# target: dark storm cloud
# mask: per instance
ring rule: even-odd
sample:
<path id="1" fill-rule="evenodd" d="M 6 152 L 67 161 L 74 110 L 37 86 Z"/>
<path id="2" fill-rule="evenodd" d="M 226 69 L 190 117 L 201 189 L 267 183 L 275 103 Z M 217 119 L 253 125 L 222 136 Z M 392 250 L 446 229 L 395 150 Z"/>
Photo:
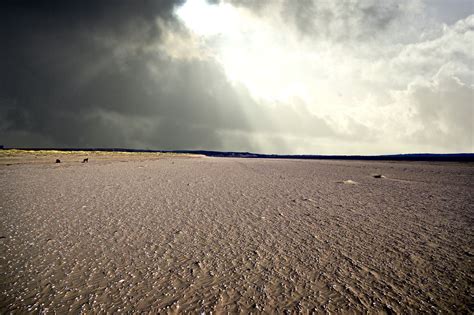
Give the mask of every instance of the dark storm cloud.
<path id="1" fill-rule="evenodd" d="M 2 4 L 0 20 L 2 48 L 0 66 L 0 131 L 2 144 L 21 146 L 142 146 L 167 149 L 182 148 L 220 148 L 219 129 L 248 129 L 238 97 L 228 84 L 220 68 L 215 63 L 197 60 L 176 60 L 155 50 L 147 49 L 160 41 L 160 29 L 155 19 L 160 18 L 168 26 L 179 28 L 178 22 L 173 19 L 172 10 L 180 1 L 90 1 L 72 2 L 58 1 L 10 1 Z"/>
<path id="2" fill-rule="evenodd" d="M 170 18 L 173 8 L 183 2 L 182 0 L 139 0 L 135 1 L 119 0 L 114 1 L 108 0 L 96 0 L 73 1 L 49 0 L 40 1 L 30 0 L 7 0 L 2 2 L 2 23 L 10 27 L 10 29 L 1 29 L 4 31 L 22 31 L 31 32 L 33 28 L 38 27 L 44 29 L 51 28 L 58 32 L 58 27 L 68 30 L 87 30 L 96 32 L 106 30 L 114 32 L 118 35 L 122 31 L 128 29 L 130 22 L 142 20 L 143 21 L 152 21 L 158 16 L 165 18 Z"/>

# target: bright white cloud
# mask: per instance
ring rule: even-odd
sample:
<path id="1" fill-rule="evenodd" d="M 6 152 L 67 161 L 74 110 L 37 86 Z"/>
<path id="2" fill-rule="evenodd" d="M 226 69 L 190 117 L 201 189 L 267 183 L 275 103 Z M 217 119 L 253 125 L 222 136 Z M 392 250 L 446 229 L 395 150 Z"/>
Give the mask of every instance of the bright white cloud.
<path id="1" fill-rule="evenodd" d="M 221 65 L 228 78 L 233 84 L 245 87 L 259 108 L 259 113 L 270 118 L 276 127 L 270 133 L 263 130 L 259 133 L 261 151 L 275 150 L 273 146 L 265 146 L 265 133 L 271 143 L 277 134 L 292 143 L 293 152 L 356 153 L 370 153 L 474 151 L 472 142 L 473 74 L 474 14 L 449 26 L 429 15 L 430 3 L 421 1 L 305 1 L 305 8 L 286 0 L 273 1 L 257 12 L 228 2 L 211 5 L 204 0 L 188 0 L 176 13 L 188 28 L 194 41 L 198 41 L 201 53 Z M 262 129 L 256 116 L 253 121 L 256 131 Z M 295 105 L 307 113 L 302 116 L 295 110 Z"/>

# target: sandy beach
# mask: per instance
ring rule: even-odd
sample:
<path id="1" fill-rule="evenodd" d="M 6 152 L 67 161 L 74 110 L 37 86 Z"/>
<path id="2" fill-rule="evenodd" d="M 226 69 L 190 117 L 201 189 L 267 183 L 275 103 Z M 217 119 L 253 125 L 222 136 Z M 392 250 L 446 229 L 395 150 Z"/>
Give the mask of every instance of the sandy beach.
<path id="1" fill-rule="evenodd" d="M 473 313 L 474 249 L 474 165 L 450 163 L 339 161 L 164 157 L 159 159 L 90 159 L 88 163 L 65 161 L 61 163 L 0 163 L 0 313 L 133 312 L 169 313 L 310 313 Z"/>

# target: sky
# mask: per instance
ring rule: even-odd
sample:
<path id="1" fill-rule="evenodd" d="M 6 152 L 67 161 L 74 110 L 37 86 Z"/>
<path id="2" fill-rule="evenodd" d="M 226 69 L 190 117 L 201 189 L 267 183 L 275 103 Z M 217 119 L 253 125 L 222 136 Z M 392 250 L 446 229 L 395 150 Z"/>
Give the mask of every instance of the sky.
<path id="1" fill-rule="evenodd" d="M 243 151 L 284 154 L 364 154 L 474 152 L 474 0 L 274 0 L 262 1 L 240 0 L 94 0 L 72 1 L 50 0 L 7 0 L 0 3 L 0 144 L 9 147 L 68 147 Z"/>

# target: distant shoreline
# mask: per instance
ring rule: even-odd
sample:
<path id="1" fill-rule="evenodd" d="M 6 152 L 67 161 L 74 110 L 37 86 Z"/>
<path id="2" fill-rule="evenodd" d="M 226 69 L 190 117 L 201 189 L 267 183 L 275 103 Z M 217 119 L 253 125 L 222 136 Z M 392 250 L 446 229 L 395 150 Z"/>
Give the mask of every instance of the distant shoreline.
<path id="1" fill-rule="evenodd" d="M 271 154 L 263 154 L 248 152 L 217 151 L 205 150 L 155 150 L 137 149 L 115 148 L 0 148 L 6 150 L 37 151 L 62 151 L 107 152 L 116 153 L 120 152 L 135 153 L 162 153 L 183 154 L 202 155 L 210 157 L 254 158 L 279 159 L 325 160 L 343 160 L 386 161 L 425 161 L 448 162 L 474 162 L 474 153 L 448 153 L 444 154 L 430 153 L 388 154 L 390 155 L 317 155 L 307 154 L 303 155 Z"/>

